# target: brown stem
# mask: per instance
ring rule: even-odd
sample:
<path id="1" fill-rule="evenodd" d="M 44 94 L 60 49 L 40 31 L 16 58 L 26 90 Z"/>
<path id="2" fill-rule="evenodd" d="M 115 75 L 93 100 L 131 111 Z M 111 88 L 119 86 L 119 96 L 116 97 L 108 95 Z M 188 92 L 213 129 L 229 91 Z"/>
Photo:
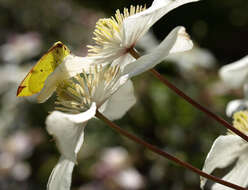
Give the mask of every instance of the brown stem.
<path id="1" fill-rule="evenodd" d="M 172 90 L 178 95 L 184 99 L 192 105 L 208 115 L 209 116 L 216 120 L 216 121 L 220 123 L 233 132 L 248 142 L 248 136 L 243 133 L 234 127 L 225 120 L 219 116 L 209 110 L 200 104 L 198 103 L 188 96 L 186 94 L 171 83 L 163 76 L 158 72 L 154 69 L 151 69 L 150 72 L 158 79 L 168 87 Z M 134 49 L 133 48 L 129 50 L 129 52 L 134 58 L 138 59 L 140 56 L 138 52 Z"/>
<path id="2" fill-rule="evenodd" d="M 160 155 L 165 158 L 177 163 L 177 164 L 194 172 L 201 176 L 214 181 L 223 185 L 239 190 L 247 190 L 247 189 L 229 182 L 223 180 L 212 175 L 210 175 L 193 166 L 186 162 L 180 160 L 166 152 L 161 150 L 155 146 L 150 144 L 143 140 L 137 137 L 132 134 L 121 128 L 117 125 L 109 120 L 103 115 L 98 111 L 97 110 L 96 115 L 97 117 L 103 121 L 110 127 L 115 130 L 122 135 L 123 135 L 141 145 L 146 147 L 148 149 Z"/>

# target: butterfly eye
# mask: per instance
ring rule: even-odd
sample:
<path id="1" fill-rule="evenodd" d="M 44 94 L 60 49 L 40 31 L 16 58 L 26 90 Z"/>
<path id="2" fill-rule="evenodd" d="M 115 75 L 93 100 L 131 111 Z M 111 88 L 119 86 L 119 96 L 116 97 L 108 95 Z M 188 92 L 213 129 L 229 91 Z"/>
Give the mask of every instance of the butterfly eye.
<path id="1" fill-rule="evenodd" d="M 60 48 L 64 46 L 63 45 L 62 43 L 58 43 L 57 46 L 58 47 Z"/>

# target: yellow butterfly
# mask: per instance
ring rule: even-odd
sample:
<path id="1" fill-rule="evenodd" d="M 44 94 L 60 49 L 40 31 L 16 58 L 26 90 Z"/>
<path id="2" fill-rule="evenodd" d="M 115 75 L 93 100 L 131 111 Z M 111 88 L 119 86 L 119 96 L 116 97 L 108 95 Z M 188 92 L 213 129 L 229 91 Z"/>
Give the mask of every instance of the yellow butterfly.
<path id="1" fill-rule="evenodd" d="M 43 55 L 39 61 L 36 64 L 29 72 L 23 80 L 19 86 L 17 90 L 17 96 L 30 96 L 37 93 L 41 91 L 47 78 L 63 60 L 66 56 L 70 54 L 70 51 L 67 46 L 65 46 L 62 42 L 58 41 L 49 49 L 47 53 Z"/>

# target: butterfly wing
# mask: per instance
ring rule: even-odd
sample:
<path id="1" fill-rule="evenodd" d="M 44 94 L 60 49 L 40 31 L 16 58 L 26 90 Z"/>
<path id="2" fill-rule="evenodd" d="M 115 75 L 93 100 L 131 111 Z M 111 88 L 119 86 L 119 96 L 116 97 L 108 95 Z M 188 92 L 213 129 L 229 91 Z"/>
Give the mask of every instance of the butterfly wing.
<path id="1" fill-rule="evenodd" d="M 40 92 L 44 85 L 45 81 L 47 78 L 63 60 L 66 56 L 70 54 L 70 50 L 61 42 L 56 42 L 48 51 L 46 54 L 44 54 L 34 67 L 33 67 L 21 83 L 18 88 L 17 92 L 17 96 L 30 96 L 39 92 Z"/>

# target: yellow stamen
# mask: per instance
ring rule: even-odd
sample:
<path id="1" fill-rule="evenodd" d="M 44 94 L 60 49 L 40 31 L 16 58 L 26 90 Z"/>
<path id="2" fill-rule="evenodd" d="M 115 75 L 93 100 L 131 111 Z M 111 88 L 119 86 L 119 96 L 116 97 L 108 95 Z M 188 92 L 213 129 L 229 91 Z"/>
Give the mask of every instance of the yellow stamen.
<path id="1" fill-rule="evenodd" d="M 248 111 L 239 111 L 235 113 L 233 117 L 233 123 L 234 127 L 241 131 L 242 132 L 246 134 L 248 134 Z M 228 132 L 232 133 L 231 131 Z"/>
<path id="2" fill-rule="evenodd" d="M 120 76 L 120 71 L 119 66 L 108 67 L 102 68 L 102 66 L 96 66 L 90 68 L 90 71 L 86 73 L 85 71 L 69 79 L 65 80 L 59 84 L 56 91 L 57 93 L 57 101 L 55 102 L 56 106 L 55 109 L 58 110 L 70 113 L 79 113 L 85 111 L 90 108 L 92 102 L 96 102 L 99 107 L 110 94 L 112 88 L 121 75 Z"/>
<path id="3" fill-rule="evenodd" d="M 112 18 L 99 19 L 97 23 L 93 34 L 94 34 L 93 40 L 95 41 L 95 45 L 91 46 L 88 46 L 89 50 L 88 51 L 90 56 L 93 56 L 104 51 L 104 49 L 111 47 L 115 48 L 115 46 L 120 47 L 123 34 L 122 33 L 122 28 L 123 20 L 128 17 L 143 11 L 146 9 L 146 6 L 142 7 L 143 6 L 130 6 L 130 9 L 124 8 L 123 13 L 120 12 L 120 10 L 117 10 L 115 16 L 110 17 Z"/>

